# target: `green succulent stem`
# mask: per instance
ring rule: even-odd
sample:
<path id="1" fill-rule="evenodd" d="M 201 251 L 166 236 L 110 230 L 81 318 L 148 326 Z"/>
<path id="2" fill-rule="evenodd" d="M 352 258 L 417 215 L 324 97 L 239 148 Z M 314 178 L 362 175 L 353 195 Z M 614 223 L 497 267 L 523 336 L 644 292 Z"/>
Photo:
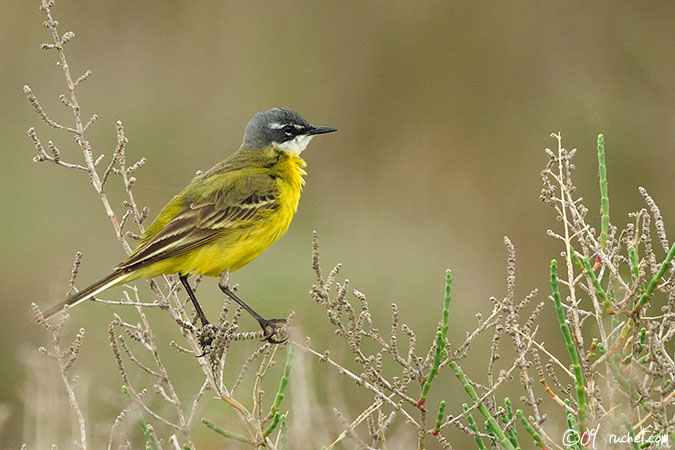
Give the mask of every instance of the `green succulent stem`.
<path id="1" fill-rule="evenodd" d="M 608 184 L 607 178 L 604 145 L 604 136 L 599 133 L 597 140 L 598 166 L 602 213 L 601 222 L 601 234 L 600 238 L 601 248 L 605 247 L 608 239 L 609 221 L 610 220 L 609 211 Z"/>
<path id="2" fill-rule="evenodd" d="M 485 419 L 489 430 L 494 434 L 502 447 L 508 450 L 515 450 L 516 448 L 506 436 L 495 419 L 490 413 L 484 403 L 480 401 L 480 398 L 473 387 L 466 378 L 462 370 L 455 361 L 451 361 L 449 365 L 463 386 L 465 390 L 474 403 L 478 404 L 478 409 Z"/>
<path id="3" fill-rule="evenodd" d="M 438 368 L 446 355 L 445 345 L 449 324 L 449 314 L 451 297 L 452 283 L 452 272 L 448 269 L 446 272 L 445 293 L 443 306 L 441 326 L 436 334 L 435 351 L 432 366 L 422 388 L 422 393 L 417 403 L 420 407 L 425 404 L 432 383 L 438 372 Z"/>
<path id="4" fill-rule="evenodd" d="M 466 416 L 467 422 L 469 429 L 473 431 L 474 433 L 478 433 L 479 431 L 477 424 L 472 414 L 468 413 Z M 476 445 L 479 450 L 487 450 L 487 448 L 483 442 L 481 437 L 476 435 L 474 438 Z M 464 412 L 468 411 L 468 404 L 463 402 L 462 406 Z"/>
<path id="5" fill-rule="evenodd" d="M 440 432 L 440 429 L 443 421 L 445 409 L 446 407 L 446 401 L 442 400 L 439 405 L 439 406 L 436 423 L 434 429 L 433 434 L 436 435 Z"/>
<path id="6" fill-rule="evenodd" d="M 521 409 L 517 409 L 516 412 L 516 416 L 519 420 L 526 431 L 533 439 L 537 444 L 538 447 L 543 448 L 548 448 L 541 436 L 534 428 L 526 417 Z"/>
<path id="7" fill-rule="evenodd" d="M 637 258 L 637 251 L 635 247 L 631 243 L 628 247 L 629 262 L 631 267 L 633 277 L 637 280 L 639 279 L 640 273 L 639 266 Z"/>
<path id="8" fill-rule="evenodd" d="M 277 392 L 272 406 L 271 407 L 269 415 L 273 418 L 277 413 L 282 401 L 285 395 L 285 391 L 287 387 L 289 379 L 292 362 L 295 350 L 295 346 L 290 346 L 288 350 L 286 363 L 285 364 L 283 374 L 280 381 L 279 387 Z M 278 418 L 277 421 L 278 424 Z"/>
<path id="9" fill-rule="evenodd" d="M 277 411 L 276 413 L 275 411 L 272 421 L 269 425 L 264 432 L 264 437 L 268 436 L 272 433 L 279 423 L 280 422 L 281 414 Z"/>
<path id="10" fill-rule="evenodd" d="M 652 278 L 648 285 L 646 290 L 641 296 L 637 304 L 631 314 L 636 315 L 641 309 L 651 296 L 656 288 L 658 284 L 670 267 L 672 261 L 675 256 L 675 242 L 671 247 L 665 259 L 656 275 Z"/>
<path id="11" fill-rule="evenodd" d="M 505 426 L 512 421 L 514 415 L 511 402 L 509 397 L 505 397 L 504 401 L 505 403 L 505 409 L 504 413 L 501 417 L 503 422 Z M 508 436 L 510 441 L 515 447 L 519 447 L 519 445 L 515 426 L 512 425 L 509 429 L 506 430 Z"/>
<path id="12" fill-rule="evenodd" d="M 560 328 L 563 335 L 572 364 L 576 382 L 575 384 L 577 399 L 578 411 L 577 409 L 578 420 L 581 430 L 585 430 L 585 422 L 588 415 L 588 409 L 586 401 L 584 378 L 579 356 L 568 325 L 567 324 L 562 304 L 557 273 L 557 261 L 552 259 L 550 267 L 550 274 L 551 284 L 557 317 L 559 322 Z"/>
<path id="13" fill-rule="evenodd" d="M 572 258 L 579 268 L 584 271 L 591 280 L 596 292 L 607 312 L 611 315 L 615 315 L 616 313 L 612 307 L 611 303 L 605 291 L 602 287 L 594 272 L 589 260 L 585 256 L 581 256 L 573 249 L 571 249 L 571 254 Z"/>
<path id="14" fill-rule="evenodd" d="M 285 414 L 280 417 L 280 432 L 279 443 L 278 450 L 288 450 L 288 440 L 287 419 L 287 415 Z"/>
<path id="15" fill-rule="evenodd" d="M 610 353 L 614 353 L 619 349 L 630 334 L 632 330 L 636 316 L 647 302 L 669 268 L 675 255 L 675 242 L 671 247 L 658 272 L 650 281 L 645 291 L 643 292 L 634 308 L 630 313 L 631 317 L 626 323 L 610 349 Z"/>
<path id="16" fill-rule="evenodd" d="M 227 438 L 233 439 L 250 445 L 254 445 L 254 442 L 248 438 L 244 436 L 233 433 L 222 428 L 217 425 L 205 417 L 201 419 L 202 424 L 203 424 L 217 433 Z"/>
<path id="17" fill-rule="evenodd" d="M 632 425 L 624 413 L 621 414 L 621 419 L 624 424 L 625 427 L 630 438 L 629 440 L 631 445 L 632 450 L 639 450 L 639 447 L 640 448 L 638 444 L 635 440 L 636 438 L 634 430 L 632 426 Z"/>

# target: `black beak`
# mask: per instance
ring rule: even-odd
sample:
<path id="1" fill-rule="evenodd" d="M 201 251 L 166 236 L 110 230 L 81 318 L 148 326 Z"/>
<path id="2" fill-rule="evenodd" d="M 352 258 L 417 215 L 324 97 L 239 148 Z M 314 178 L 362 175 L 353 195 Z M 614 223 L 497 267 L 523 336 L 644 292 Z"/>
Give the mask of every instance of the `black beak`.
<path id="1" fill-rule="evenodd" d="M 337 131 L 337 129 L 335 128 L 322 126 L 318 126 L 314 127 L 314 126 L 305 134 L 309 136 L 314 135 L 323 134 Z"/>

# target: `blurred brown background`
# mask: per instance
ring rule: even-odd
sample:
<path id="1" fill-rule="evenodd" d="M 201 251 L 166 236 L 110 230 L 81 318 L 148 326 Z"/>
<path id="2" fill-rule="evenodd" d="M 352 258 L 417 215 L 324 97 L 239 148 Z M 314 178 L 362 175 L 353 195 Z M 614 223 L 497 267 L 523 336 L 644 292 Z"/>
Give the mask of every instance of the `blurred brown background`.
<path id="1" fill-rule="evenodd" d="M 74 30 L 76 37 L 66 48 L 74 75 L 91 68 L 94 75 L 78 91 L 84 115 L 99 114 L 89 136 L 96 153 L 111 154 L 115 144 L 115 120 L 122 119 L 129 139 L 129 159 L 148 158 L 147 166 L 137 173 L 136 199 L 151 208 L 151 217 L 201 169 L 206 169 L 238 148 L 246 121 L 256 112 L 274 106 L 290 106 L 314 124 L 336 126 L 339 133 L 314 140 L 305 154 L 309 173 L 300 209 L 287 235 L 256 261 L 232 276 L 245 298 L 266 316 L 283 316 L 295 309 L 303 334 L 312 335 L 318 348 L 332 345 L 326 319 L 306 294 L 314 279 L 310 268 L 311 230 L 319 231 L 324 270 L 341 261 L 352 286 L 364 292 L 383 328 L 388 327 L 390 302 L 400 304 L 402 320 L 411 325 L 425 346 L 431 342 L 441 306 L 444 268 L 452 268 L 455 280 L 451 337 L 459 340 L 473 325 L 475 311 L 489 312 L 488 297 L 505 295 L 505 255 L 502 236 L 509 236 L 517 248 L 518 294 L 540 287 L 539 300 L 546 298 L 548 263 L 561 249 L 545 232 L 558 226 L 552 212 L 538 200 L 545 147 L 557 146 L 549 134 L 561 130 L 565 147 L 578 148 L 576 177 L 581 193 L 599 225 L 595 141 L 598 133 L 605 133 L 612 221 L 622 227 L 629 212 L 644 207 L 636 187 L 644 185 L 661 206 L 671 239 L 675 237 L 672 182 L 675 165 L 675 5 L 671 2 L 422 2 L 388 1 L 352 2 L 98 2 L 59 0 L 54 10 L 61 32 Z M 25 361 L 47 337 L 29 321 L 31 301 L 46 307 L 64 295 L 75 250 L 85 253 L 78 284 L 83 286 L 102 276 L 124 256 L 99 202 L 84 174 L 32 161 L 33 147 L 24 130 L 33 125 L 44 142 L 53 138 L 67 161 L 81 158 L 71 138 L 44 126 L 25 100 L 21 87 L 28 83 L 51 116 L 65 122 L 71 118 L 56 96 L 66 90 L 55 56 L 38 48 L 50 39 L 36 1 L 4 1 L 0 7 L 0 62 L 2 157 L 2 266 L 0 402 L 8 416 L 0 439 L 13 445 L 40 443 L 24 404 L 32 383 Z M 101 384 L 115 392 L 120 382 L 107 346 L 106 324 L 119 308 L 86 304 L 72 312 L 71 329 L 88 328 L 83 358 L 75 368 L 90 387 L 87 411 L 102 403 Z M 456 413 L 465 399 L 460 386 L 447 372 L 439 386 L 448 388 L 449 413 Z M 217 313 L 221 298 L 212 279 L 200 288 L 210 316 Z M 559 339 L 552 309 L 547 307 L 541 322 L 551 332 L 540 337 L 553 345 Z M 479 352 L 472 361 L 474 375 L 479 378 L 487 362 Z M 119 183 L 108 187 L 118 212 L 122 212 Z M 88 372 L 87 359 L 97 354 L 98 374 Z M 172 327 L 166 316 L 156 314 L 157 327 Z M 255 330 L 255 322 L 247 319 L 242 324 Z M 321 365 L 318 380 L 329 376 Z M 111 421 L 119 410 L 106 411 Z"/>

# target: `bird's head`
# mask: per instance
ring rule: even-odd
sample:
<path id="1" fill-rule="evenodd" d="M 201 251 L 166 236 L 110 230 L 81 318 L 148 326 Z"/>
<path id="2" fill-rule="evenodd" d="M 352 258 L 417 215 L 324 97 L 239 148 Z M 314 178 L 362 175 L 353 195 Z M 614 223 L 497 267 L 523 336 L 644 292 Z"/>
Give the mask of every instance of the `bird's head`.
<path id="1" fill-rule="evenodd" d="M 304 149 L 315 135 L 338 131 L 334 128 L 321 126 L 314 126 L 310 124 L 296 112 L 287 108 L 272 108 L 255 114 L 246 127 L 242 147 L 255 148 L 265 148 L 273 146 L 298 156 Z"/>

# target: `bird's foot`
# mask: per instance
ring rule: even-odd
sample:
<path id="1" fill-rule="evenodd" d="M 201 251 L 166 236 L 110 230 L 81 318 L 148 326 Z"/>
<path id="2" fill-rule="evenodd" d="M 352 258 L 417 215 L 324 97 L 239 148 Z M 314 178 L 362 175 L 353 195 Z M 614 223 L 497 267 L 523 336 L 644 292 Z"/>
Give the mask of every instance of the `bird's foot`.
<path id="1" fill-rule="evenodd" d="M 198 341 L 204 352 L 200 357 L 205 355 L 213 342 L 216 336 L 217 331 L 217 327 L 209 323 L 207 323 L 200 328 L 197 332 Z"/>
<path id="2" fill-rule="evenodd" d="M 284 332 L 286 331 L 284 326 L 288 320 L 284 319 L 262 319 L 261 317 L 258 321 L 263 331 L 264 335 L 262 340 L 266 341 L 273 344 L 280 344 L 286 341 L 288 338 L 287 336 L 277 340 L 277 334 L 279 331 Z"/>

